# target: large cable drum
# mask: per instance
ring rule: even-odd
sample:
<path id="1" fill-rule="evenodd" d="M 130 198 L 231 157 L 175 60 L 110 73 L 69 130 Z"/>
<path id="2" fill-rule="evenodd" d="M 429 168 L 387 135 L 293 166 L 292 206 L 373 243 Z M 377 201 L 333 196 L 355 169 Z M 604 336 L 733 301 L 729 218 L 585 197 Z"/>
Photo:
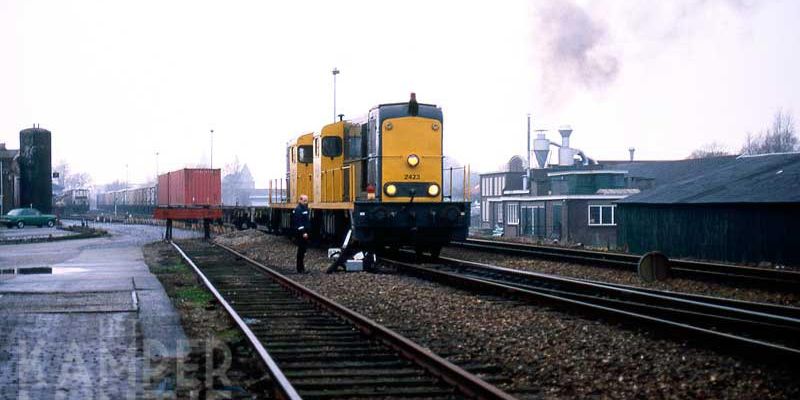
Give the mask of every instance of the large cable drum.
<path id="1" fill-rule="evenodd" d="M 52 185 L 51 132 L 45 129 L 35 127 L 20 131 L 20 152 L 19 159 L 20 181 L 20 207 L 33 207 L 44 213 L 52 213 Z"/>

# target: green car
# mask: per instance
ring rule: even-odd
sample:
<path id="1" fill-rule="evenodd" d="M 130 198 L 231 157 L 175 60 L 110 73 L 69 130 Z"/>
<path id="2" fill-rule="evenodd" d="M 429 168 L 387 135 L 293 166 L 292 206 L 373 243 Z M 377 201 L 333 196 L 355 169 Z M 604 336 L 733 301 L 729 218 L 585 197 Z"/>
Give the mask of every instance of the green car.
<path id="1" fill-rule="evenodd" d="M 57 218 L 55 215 L 43 214 L 39 211 L 33 208 L 18 208 L 10 211 L 4 216 L 0 216 L 0 224 L 3 224 L 10 228 L 15 226 L 21 229 L 27 225 L 36 225 L 40 227 L 46 226 L 51 227 L 55 225 Z"/>

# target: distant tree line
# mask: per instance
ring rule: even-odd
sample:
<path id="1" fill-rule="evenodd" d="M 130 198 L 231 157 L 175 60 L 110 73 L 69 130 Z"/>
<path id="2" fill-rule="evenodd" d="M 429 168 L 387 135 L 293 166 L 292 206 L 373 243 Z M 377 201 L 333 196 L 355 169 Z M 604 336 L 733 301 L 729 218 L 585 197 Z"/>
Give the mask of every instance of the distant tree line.
<path id="1" fill-rule="evenodd" d="M 746 136 L 745 142 L 739 153 L 744 155 L 748 155 L 789 152 L 800 151 L 800 139 L 798 139 L 793 116 L 787 112 L 779 110 L 775 115 L 771 126 L 765 130 L 755 135 L 749 132 Z M 701 147 L 690 154 L 688 158 L 693 159 L 729 155 L 731 154 L 723 145 L 716 142 L 712 142 Z"/>
<path id="2" fill-rule="evenodd" d="M 55 183 L 60 186 L 65 190 L 87 188 L 91 185 L 92 181 L 91 175 L 85 172 L 73 172 L 67 162 L 62 160 L 52 168 L 53 173 L 58 173 L 58 177 L 55 179 Z"/>

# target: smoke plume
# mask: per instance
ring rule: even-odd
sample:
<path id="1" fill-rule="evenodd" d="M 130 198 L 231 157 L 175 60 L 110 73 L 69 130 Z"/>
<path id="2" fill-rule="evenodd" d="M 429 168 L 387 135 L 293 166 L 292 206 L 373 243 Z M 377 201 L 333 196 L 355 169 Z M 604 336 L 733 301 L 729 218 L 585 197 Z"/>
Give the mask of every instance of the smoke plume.
<path id="1" fill-rule="evenodd" d="M 620 67 L 620 61 L 608 45 L 609 40 L 606 25 L 601 21 L 592 17 L 587 11 L 571 1 L 550 1 L 540 4 L 536 11 L 536 37 L 540 50 L 542 78 L 542 85 L 547 95 L 558 99 L 576 87 L 589 88 L 598 88 L 607 85 L 617 77 Z"/>
<path id="2" fill-rule="evenodd" d="M 578 90 L 602 90 L 615 82 L 622 70 L 622 44 L 615 41 L 609 30 L 609 22 L 603 19 L 615 14 L 615 33 L 622 32 L 629 38 L 646 40 L 654 44 L 654 51 L 658 51 L 670 41 L 687 34 L 691 36 L 691 26 L 707 24 L 708 14 L 703 11 L 728 10 L 744 17 L 756 8 L 762 0 L 671 0 L 667 2 L 637 2 L 623 3 L 608 1 L 604 8 L 590 9 L 579 4 L 574 0 L 542 0 L 534 2 L 533 9 L 534 39 L 540 74 L 540 89 L 538 93 L 552 107 L 556 108 Z M 617 12 L 593 12 L 613 10 Z"/>

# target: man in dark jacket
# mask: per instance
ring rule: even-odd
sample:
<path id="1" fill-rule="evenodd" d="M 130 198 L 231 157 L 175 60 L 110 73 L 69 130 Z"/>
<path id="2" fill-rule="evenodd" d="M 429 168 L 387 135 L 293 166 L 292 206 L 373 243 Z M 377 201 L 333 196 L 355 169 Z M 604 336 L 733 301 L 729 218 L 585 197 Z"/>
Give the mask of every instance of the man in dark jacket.
<path id="1" fill-rule="evenodd" d="M 304 258 L 310 237 L 309 235 L 311 227 L 310 222 L 308 205 L 308 195 L 302 194 L 299 199 L 298 205 L 293 211 L 292 219 L 294 232 L 296 236 L 297 251 L 296 262 L 296 268 L 298 273 L 305 273 Z"/>

